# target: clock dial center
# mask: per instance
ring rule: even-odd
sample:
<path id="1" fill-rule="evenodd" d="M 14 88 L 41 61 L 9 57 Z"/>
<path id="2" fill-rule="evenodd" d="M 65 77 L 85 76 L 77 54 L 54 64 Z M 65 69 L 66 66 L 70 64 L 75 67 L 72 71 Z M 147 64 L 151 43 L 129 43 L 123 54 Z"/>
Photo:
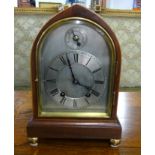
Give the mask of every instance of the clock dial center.
<path id="1" fill-rule="evenodd" d="M 72 65 L 72 72 L 74 73 L 75 79 L 72 79 L 72 74 L 69 67 L 67 66 L 66 66 L 59 72 L 57 82 L 57 86 L 60 91 L 65 93 L 66 96 L 73 98 L 80 98 L 84 96 L 89 93 L 90 90 L 87 88 L 92 88 L 94 83 L 94 80 L 93 75 L 89 69 L 85 66 L 81 64 L 75 63 L 73 64 Z"/>
<path id="2" fill-rule="evenodd" d="M 76 35 L 74 35 L 73 38 L 74 41 L 78 41 L 79 39 L 80 38 Z"/>

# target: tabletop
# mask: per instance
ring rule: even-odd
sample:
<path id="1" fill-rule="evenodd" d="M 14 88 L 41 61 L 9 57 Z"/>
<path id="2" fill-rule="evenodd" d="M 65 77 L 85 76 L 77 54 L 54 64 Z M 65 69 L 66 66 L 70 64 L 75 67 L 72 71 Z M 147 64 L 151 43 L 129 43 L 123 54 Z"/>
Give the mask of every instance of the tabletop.
<path id="1" fill-rule="evenodd" d="M 32 109 L 31 90 L 15 90 L 15 122 L 14 131 L 15 139 L 14 143 L 15 147 L 15 155 L 84 155 L 82 154 L 89 155 L 140 155 L 141 153 L 141 100 L 141 96 L 140 91 L 130 92 L 119 92 L 118 109 L 117 115 L 119 119 L 122 126 L 122 137 L 120 147 L 116 148 L 111 148 L 107 140 L 72 140 L 56 139 L 40 140 L 38 147 L 31 147 L 28 142 L 26 132 L 26 126 L 28 121 L 32 115 Z"/>

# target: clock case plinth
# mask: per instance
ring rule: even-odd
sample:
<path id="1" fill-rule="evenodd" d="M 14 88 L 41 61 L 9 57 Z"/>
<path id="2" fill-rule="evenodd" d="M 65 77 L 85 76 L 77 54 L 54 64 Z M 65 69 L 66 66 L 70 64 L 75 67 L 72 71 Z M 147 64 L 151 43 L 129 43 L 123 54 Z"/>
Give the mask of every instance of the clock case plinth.
<path id="1" fill-rule="evenodd" d="M 27 126 L 27 137 L 50 138 L 76 138 L 81 139 L 79 138 L 90 139 L 121 139 L 121 126 L 118 120 L 117 115 L 117 105 L 119 86 L 120 75 L 121 59 L 121 52 L 119 44 L 115 35 L 108 25 L 97 15 L 91 11 L 79 5 L 73 5 L 73 6 L 61 12 L 48 21 L 43 27 L 37 36 L 33 44 L 31 56 L 31 71 L 32 79 L 33 113 L 33 118 L 29 122 Z M 70 17 L 80 17 L 88 19 L 98 24 L 106 30 L 112 39 L 115 47 L 116 59 L 116 63 L 114 71 L 114 79 L 113 96 L 112 109 L 110 118 L 58 118 L 50 117 L 44 118 L 38 116 L 38 101 L 37 90 L 36 77 L 37 71 L 36 66 L 37 62 L 36 53 L 37 42 L 44 31 L 52 24 L 64 18 L 68 18 Z"/>
<path id="2" fill-rule="evenodd" d="M 76 119 L 78 120 L 70 119 L 65 119 L 41 120 L 33 119 L 31 120 L 30 120 L 27 127 L 27 131 L 28 137 L 50 138 L 57 138 L 84 139 L 120 139 L 121 137 L 121 126 L 118 120 L 119 119 L 111 120 L 103 120 L 93 119 L 95 120 L 89 119 L 91 120 L 85 119 L 80 119 L 82 120 Z"/>

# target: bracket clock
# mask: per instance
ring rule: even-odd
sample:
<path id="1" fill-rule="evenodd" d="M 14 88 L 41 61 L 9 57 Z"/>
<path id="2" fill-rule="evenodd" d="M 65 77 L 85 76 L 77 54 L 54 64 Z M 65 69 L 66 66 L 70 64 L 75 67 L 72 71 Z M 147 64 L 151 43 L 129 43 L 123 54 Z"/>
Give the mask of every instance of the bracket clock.
<path id="1" fill-rule="evenodd" d="M 33 116 L 27 126 L 27 134 L 33 146 L 37 145 L 38 138 L 59 138 L 82 139 L 109 139 L 112 146 L 116 147 L 120 143 L 121 133 L 121 126 L 116 115 L 117 111 L 117 105 L 121 60 L 121 53 L 118 41 L 114 33 L 106 23 L 97 15 L 91 11 L 79 5 L 73 5 L 73 6 L 61 12 L 48 21 L 39 32 L 33 44 L 31 56 L 32 85 L 33 109 Z"/>

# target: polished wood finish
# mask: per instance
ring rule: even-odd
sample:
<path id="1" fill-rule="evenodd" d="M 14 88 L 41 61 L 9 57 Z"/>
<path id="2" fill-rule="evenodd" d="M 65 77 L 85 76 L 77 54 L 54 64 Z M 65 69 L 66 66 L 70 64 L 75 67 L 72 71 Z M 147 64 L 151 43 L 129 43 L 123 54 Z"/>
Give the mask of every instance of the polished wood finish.
<path id="1" fill-rule="evenodd" d="M 27 128 L 27 133 L 28 137 L 51 138 L 77 138 L 88 139 L 92 138 L 101 139 L 111 139 L 109 138 L 120 139 L 121 137 L 121 126 L 117 118 L 117 103 L 119 87 L 120 74 L 121 60 L 121 52 L 119 44 L 117 39 L 114 33 L 109 26 L 105 23 L 101 17 L 82 6 L 78 5 L 73 5 L 73 6 L 61 12 L 49 20 L 43 27 L 38 34 L 33 44 L 31 56 L 31 67 L 32 83 L 33 113 L 33 117 L 29 122 Z M 38 48 L 37 50 L 38 43 L 42 35 L 48 28 L 50 26 L 54 23 L 60 20 L 69 17 L 81 17 L 92 21 L 98 24 L 108 33 L 112 40 L 115 48 L 114 53 L 115 57 L 114 58 L 114 62 L 112 62 L 114 65 L 113 80 L 114 78 L 112 89 L 112 94 L 111 98 L 112 102 L 112 107 L 111 114 L 110 118 L 83 118 L 77 119 L 79 118 L 54 118 L 38 117 L 38 102 L 39 104 L 38 97 L 38 84 L 37 80 L 38 64 Z"/>
<path id="2" fill-rule="evenodd" d="M 50 155 L 75 155 L 73 154 L 79 155 L 83 154 L 94 155 L 104 155 L 102 154 L 109 155 L 140 155 L 140 148 L 141 144 L 140 135 L 141 130 L 140 127 L 141 122 L 140 115 L 141 110 L 140 99 L 140 92 L 120 92 L 119 94 L 118 113 L 118 117 L 121 123 L 122 127 L 122 138 L 121 143 L 119 148 L 110 148 L 107 140 L 75 140 L 67 139 L 69 140 L 55 139 L 39 139 L 39 143 L 38 147 L 34 148 L 30 147 L 28 142 L 26 130 L 26 126 L 29 119 L 32 115 L 32 96 L 31 91 L 19 90 L 15 92 L 15 143 L 15 155 L 45 155 L 43 154 Z"/>
<path id="3" fill-rule="evenodd" d="M 48 120 L 42 119 L 36 120 L 38 119 L 33 119 L 33 120 L 29 122 L 27 130 L 28 136 L 29 137 L 49 138 L 61 138 L 88 139 L 109 139 L 113 138 L 116 139 L 120 139 L 121 137 L 121 129 L 120 124 L 118 120 L 112 121 L 114 120 L 108 121 L 110 120 L 104 121 L 106 120 L 100 120 L 76 119 L 73 120 L 64 118 L 66 119 L 61 118 L 63 119 L 50 119 Z"/>

